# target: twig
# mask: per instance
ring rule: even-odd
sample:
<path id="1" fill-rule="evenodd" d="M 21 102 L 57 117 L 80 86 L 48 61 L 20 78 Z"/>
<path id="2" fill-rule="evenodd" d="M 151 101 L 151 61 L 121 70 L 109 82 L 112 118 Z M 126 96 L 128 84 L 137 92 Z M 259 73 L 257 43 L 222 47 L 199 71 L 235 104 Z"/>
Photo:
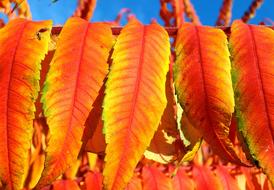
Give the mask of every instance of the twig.
<path id="1" fill-rule="evenodd" d="M 167 32 L 168 32 L 169 36 L 172 36 L 173 37 L 177 35 L 177 33 L 178 27 L 164 27 Z M 119 35 L 121 31 L 124 28 L 122 27 L 118 27 L 114 26 L 116 27 L 111 27 L 112 31 L 112 34 L 115 35 Z M 62 28 L 61 25 L 59 28 L 59 26 L 57 27 L 53 27 L 52 32 L 53 35 L 57 35 L 61 32 Z M 215 27 L 222 30 L 228 35 L 230 34 L 230 27 L 220 26 Z M 265 26 L 268 27 L 274 30 L 274 26 Z"/>
<path id="2" fill-rule="evenodd" d="M 233 0 L 223 0 L 223 3 L 221 8 L 219 14 L 218 18 L 216 22 L 216 26 L 228 26 L 230 24 L 232 13 L 232 8 Z"/>
<path id="3" fill-rule="evenodd" d="M 196 12 L 190 0 L 183 0 L 184 2 L 185 11 L 186 15 L 190 20 L 192 22 L 197 25 L 201 25 L 201 23 L 197 14 L 196 13 Z"/>
<path id="4" fill-rule="evenodd" d="M 263 0 L 253 0 L 253 1 L 248 9 L 244 14 L 241 19 L 242 19 L 242 21 L 246 23 L 247 22 L 252 18 L 254 17 L 256 10 L 260 7 L 263 2 Z"/>

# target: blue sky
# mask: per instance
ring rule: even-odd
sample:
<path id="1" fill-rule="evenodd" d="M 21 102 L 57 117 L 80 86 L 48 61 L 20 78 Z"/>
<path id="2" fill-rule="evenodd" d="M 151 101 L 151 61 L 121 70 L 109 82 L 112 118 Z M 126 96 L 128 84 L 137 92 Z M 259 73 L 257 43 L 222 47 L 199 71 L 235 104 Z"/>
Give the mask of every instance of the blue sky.
<path id="1" fill-rule="evenodd" d="M 146 24 L 150 22 L 152 18 L 156 18 L 158 22 L 162 24 L 161 19 L 159 15 L 160 5 L 159 0 L 97 0 L 97 5 L 92 21 L 109 21 L 114 20 L 118 13 L 122 8 L 130 8 L 139 20 Z M 77 0 L 59 0 L 55 3 L 51 3 L 51 0 L 29 0 L 29 2 L 33 18 L 33 20 L 44 20 L 49 19 L 53 20 L 55 24 L 62 24 L 71 16 L 75 9 L 77 5 Z M 199 15 L 201 20 L 204 25 L 214 25 L 221 5 L 223 0 L 192 0 L 197 12 Z M 252 23 L 257 24 L 267 18 L 274 20 L 274 0 L 265 0 L 261 8 L 257 11 L 256 16 L 249 22 Z M 233 11 L 233 20 L 241 17 L 252 1 L 253 0 L 234 0 Z"/>

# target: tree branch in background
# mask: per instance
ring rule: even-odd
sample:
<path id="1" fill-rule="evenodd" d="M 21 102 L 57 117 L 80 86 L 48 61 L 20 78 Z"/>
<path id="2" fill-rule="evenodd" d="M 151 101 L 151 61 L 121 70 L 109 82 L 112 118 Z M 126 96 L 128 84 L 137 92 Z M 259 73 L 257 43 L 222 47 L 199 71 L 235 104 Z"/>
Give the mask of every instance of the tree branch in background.
<path id="1" fill-rule="evenodd" d="M 255 13 L 258 8 L 260 8 L 260 7 L 263 2 L 263 0 L 253 0 L 253 1 L 248 9 L 244 14 L 241 19 L 242 19 L 242 21 L 246 23 L 252 18 L 255 16 Z"/>
<path id="2" fill-rule="evenodd" d="M 31 13 L 28 1 L 26 0 L 0 0 L 0 12 L 4 13 L 10 19 L 8 20 L 19 17 L 22 18 L 31 19 Z M 12 6 L 13 5 L 15 6 Z"/>
<path id="3" fill-rule="evenodd" d="M 2 19 L 0 19 L 0 28 L 4 27 L 5 25 L 4 20 Z"/>
<path id="4" fill-rule="evenodd" d="M 161 7 L 160 11 L 160 15 L 163 20 L 165 24 L 165 26 L 180 26 L 183 22 L 184 24 L 184 5 L 182 1 L 180 0 L 160 0 Z M 168 8 L 168 4 L 170 4 L 172 8 L 172 10 L 169 10 Z"/>
<path id="5" fill-rule="evenodd" d="M 126 15 L 126 19 L 129 21 L 130 19 L 135 18 L 135 16 L 131 11 L 131 10 L 127 8 L 123 8 L 123 10 L 122 8 L 113 22 L 114 25 L 116 26 L 120 26 L 121 24 L 121 20 L 124 15 Z"/>
<path id="6" fill-rule="evenodd" d="M 174 0 L 171 2 L 174 13 L 175 21 L 175 26 L 179 26 L 178 27 L 182 25 L 184 22 L 184 14 L 185 10 L 183 2 L 180 0 Z"/>
<path id="7" fill-rule="evenodd" d="M 73 15 L 73 16 L 80 17 L 84 19 L 89 21 L 92 17 L 96 6 L 96 0 L 78 0 L 78 6 L 76 10 Z"/>
<path id="8" fill-rule="evenodd" d="M 17 17 L 31 19 L 32 17 L 28 1 L 26 0 L 11 0 L 9 1 L 15 4 L 13 9 L 10 11 L 8 15 L 10 19 L 11 18 Z M 17 12 L 17 16 L 14 15 L 15 10 Z"/>
<path id="9" fill-rule="evenodd" d="M 7 14 L 10 10 L 10 1 L 8 0 L 1 0 L 0 3 L 0 12 L 3 12 L 1 13 Z"/>
<path id="10" fill-rule="evenodd" d="M 230 24 L 232 15 L 232 10 L 233 0 L 223 0 L 223 3 L 221 8 L 219 14 L 218 18 L 216 22 L 216 26 L 228 26 Z"/>
<path id="11" fill-rule="evenodd" d="M 190 0 L 183 0 L 185 9 L 186 16 L 190 19 L 190 21 L 197 25 L 201 25 L 201 23 L 199 19 L 198 15 L 197 15 L 193 5 L 192 4 Z"/>

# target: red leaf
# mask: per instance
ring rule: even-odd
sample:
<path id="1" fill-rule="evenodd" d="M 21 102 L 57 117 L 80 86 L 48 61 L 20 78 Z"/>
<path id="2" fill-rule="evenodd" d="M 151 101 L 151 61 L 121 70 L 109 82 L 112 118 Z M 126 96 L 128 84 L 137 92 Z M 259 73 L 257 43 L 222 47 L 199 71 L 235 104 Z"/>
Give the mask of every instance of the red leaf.
<path id="1" fill-rule="evenodd" d="M 86 189 L 89 190 L 102 190 L 103 178 L 102 174 L 97 172 L 88 172 L 85 179 Z"/>
<path id="2" fill-rule="evenodd" d="M 153 189 L 154 190 L 172 190 L 170 177 L 169 178 L 156 167 L 154 166 L 144 166 L 142 169 L 143 188 L 143 190 L 149 190 Z"/>
<path id="3" fill-rule="evenodd" d="M 172 181 L 173 185 L 173 189 L 176 190 L 194 190 L 195 187 L 193 181 L 190 177 L 187 176 L 187 173 L 186 173 L 184 168 L 182 167 L 180 167 L 177 172 L 175 176 L 173 177 Z"/>
<path id="4" fill-rule="evenodd" d="M 76 182 L 72 180 L 58 180 L 54 182 L 53 185 L 53 190 L 80 190 L 80 188 Z"/>
<path id="5" fill-rule="evenodd" d="M 201 26 L 196 26 L 192 24 L 184 24 L 178 31 L 176 42 L 176 62 L 174 66 L 175 89 L 180 103 L 190 123 L 198 130 L 199 130 L 203 137 L 213 149 L 218 154 L 223 158 L 234 163 L 241 164 L 241 162 L 234 150 L 233 145 L 228 137 L 231 118 L 234 111 L 234 100 L 231 76 L 230 72 L 231 68 L 229 57 L 229 53 L 227 45 L 227 38 L 223 31 L 219 29 Z"/>
<path id="6" fill-rule="evenodd" d="M 212 171 L 206 166 L 202 166 L 194 165 L 193 170 L 193 180 L 195 181 L 196 185 L 196 190 L 203 190 L 207 189 L 214 190 L 223 190 L 220 180 L 216 177 Z"/>
<path id="7" fill-rule="evenodd" d="M 274 90 L 273 86 L 274 82 L 274 32 L 272 29 L 262 26 L 247 25 L 240 21 L 235 21 L 232 26 L 232 30 L 230 39 L 233 59 L 233 71 L 235 87 L 236 112 L 238 120 L 238 128 L 249 150 L 255 164 L 261 166 L 274 186 L 274 105 Z"/>

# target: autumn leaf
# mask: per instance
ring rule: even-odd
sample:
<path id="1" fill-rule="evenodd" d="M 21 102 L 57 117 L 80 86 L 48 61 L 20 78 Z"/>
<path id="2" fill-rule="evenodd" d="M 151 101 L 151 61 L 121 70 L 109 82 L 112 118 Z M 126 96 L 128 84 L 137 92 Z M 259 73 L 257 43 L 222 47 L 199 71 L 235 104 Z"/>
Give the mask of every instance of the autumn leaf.
<path id="1" fill-rule="evenodd" d="M 236 112 L 238 120 L 238 128 L 244 139 L 245 143 L 249 149 L 254 162 L 256 164 L 263 168 L 264 171 L 268 176 L 274 185 L 274 135 L 274 90 L 273 86 L 274 82 L 274 31 L 266 27 L 262 26 L 247 25 L 239 21 L 235 21 L 232 26 L 232 31 L 230 40 L 233 60 L 233 73 L 235 84 Z"/>
<path id="2" fill-rule="evenodd" d="M 107 62 L 110 50 L 112 46 L 112 36 L 110 28 L 106 25 L 101 23 L 89 23 L 82 19 L 74 17 L 69 19 L 63 28 L 57 43 L 57 48 L 50 66 L 44 86 L 41 100 L 43 104 L 43 109 L 49 128 L 50 135 L 46 154 L 45 168 L 43 172 L 37 188 L 39 188 L 50 183 L 61 174 L 76 161 L 81 145 L 81 140 L 85 122 L 101 87 L 104 79 L 108 71 L 108 66 Z"/>
<path id="3" fill-rule="evenodd" d="M 12 189 L 14 190 L 23 188 L 23 179 L 27 172 L 26 168 L 28 161 L 28 152 L 31 146 L 33 120 L 34 118 L 35 107 L 34 103 L 37 97 L 39 89 L 39 79 L 41 66 L 40 64 L 48 49 L 48 44 L 51 25 L 51 21 L 34 22 L 22 19 L 16 19 L 9 22 L 5 27 L 0 30 L 0 42 L 1 46 L 0 51 L 0 130 L 1 137 L 0 146 L 0 177 L 2 185 L 7 189 Z M 41 39 L 37 38 L 36 33 L 42 28 L 48 28 L 49 30 L 43 33 Z"/>
<path id="4" fill-rule="evenodd" d="M 144 166 L 142 169 L 143 188 L 143 190 L 152 190 L 150 189 L 157 190 L 171 190 L 173 189 L 172 186 L 170 178 L 169 178 L 156 167 L 154 166 Z"/>
<path id="5" fill-rule="evenodd" d="M 195 187 L 194 184 L 193 180 L 188 176 L 184 168 L 183 167 L 179 167 L 177 171 L 175 176 L 172 179 L 172 186 L 174 190 L 194 190 Z"/>
<path id="6" fill-rule="evenodd" d="M 25 181 L 25 185 L 27 182 L 27 187 L 32 189 L 33 188 L 35 187 L 39 180 L 41 176 L 41 174 L 44 168 L 45 155 L 46 154 L 42 153 L 38 155 L 37 154 L 35 161 L 30 165 L 29 170 L 28 176 Z"/>
<path id="7" fill-rule="evenodd" d="M 132 177 L 125 190 L 140 190 L 144 189 L 142 187 L 142 180 L 137 176 L 139 175 L 136 175 L 140 173 L 138 172 L 139 173 L 135 172 L 135 175 Z"/>
<path id="8" fill-rule="evenodd" d="M 184 137 L 188 142 L 190 144 L 186 145 L 185 143 L 186 146 L 185 151 L 186 151 L 182 158 L 181 159 L 179 164 L 183 164 L 183 162 L 188 162 L 193 160 L 203 141 L 202 136 L 199 130 L 196 129 L 190 122 L 187 117 L 185 113 L 183 113 L 181 119 L 181 130 L 183 133 Z"/>
<path id="9" fill-rule="evenodd" d="M 58 180 L 53 183 L 53 188 L 51 189 L 56 190 L 80 190 L 80 188 L 77 183 L 73 180 Z"/>
<path id="10" fill-rule="evenodd" d="M 102 190 L 103 177 L 101 173 L 97 172 L 91 172 L 93 171 L 89 172 L 88 172 L 85 178 L 86 189 L 89 190 L 89 189 L 96 190 Z"/>
<path id="11" fill-rule="evenodd" d="M 223 189 L 228 190 L 240 190 L 240 189 L 235 178 L 233 178 L 231 174 L 229 172 L 228 167 L 226 167 L 222 165 L 218 165 L 217 167 L 216 165 L 216 169 L 215 171 L 216 175 L 220 180 L 223 187 Z"/>
<path id="12" fill-rule="evenodd" d="M 147 26 L 142 25 L 139 21 L 132 19 L 123 29 L 117 39 L 112 57 L 113 61 L 106 85 L 105 97 L 103 105 L 103 112 L 104 130 L 107 142 L 104 173 L 104 180 L 105 188 L 109 190 L 123 189 L 132 177 L 134 169 L 148 146 L 160 122 L 160 120 L 166 106 L 165 86 L 166 76 L 168 69 L 170 49 L 168 34 L 162 27 L 157 24 L 151 24 Z"/>
<path id="13" fill-rule="evenodd" d="M 229 57 L 229 52 L 227 46 L 226 36 L 221 30 L 204 26 L 197 26 L 188 23 L 183 25 L 179 30 L 176 40 L 176 62 L 174 67 L 175 87 L 178 99 L 190 123 L 200 131 L 203 137 L 221 157 L 230 161 L 240 164 L 241 162 L 235 152 L 232 143 L 228 137 L 231 118 L 234 111 L 234 101 L 232 83 L 230 71 L 231 67 Z"/>
<path id="14" fill-rule="evenodd" d="M 210 189 L 213 190 L 223 190 L 223 188 L 220 179 L 218 178 L 217 177 L 209 167 L 205 165 L 201 166 L 197 165 L 194 165 L 192 173 L 193 173 L 193 180 L 195 181 L 196 187 L 195 189 L 198 190 Z"/>

